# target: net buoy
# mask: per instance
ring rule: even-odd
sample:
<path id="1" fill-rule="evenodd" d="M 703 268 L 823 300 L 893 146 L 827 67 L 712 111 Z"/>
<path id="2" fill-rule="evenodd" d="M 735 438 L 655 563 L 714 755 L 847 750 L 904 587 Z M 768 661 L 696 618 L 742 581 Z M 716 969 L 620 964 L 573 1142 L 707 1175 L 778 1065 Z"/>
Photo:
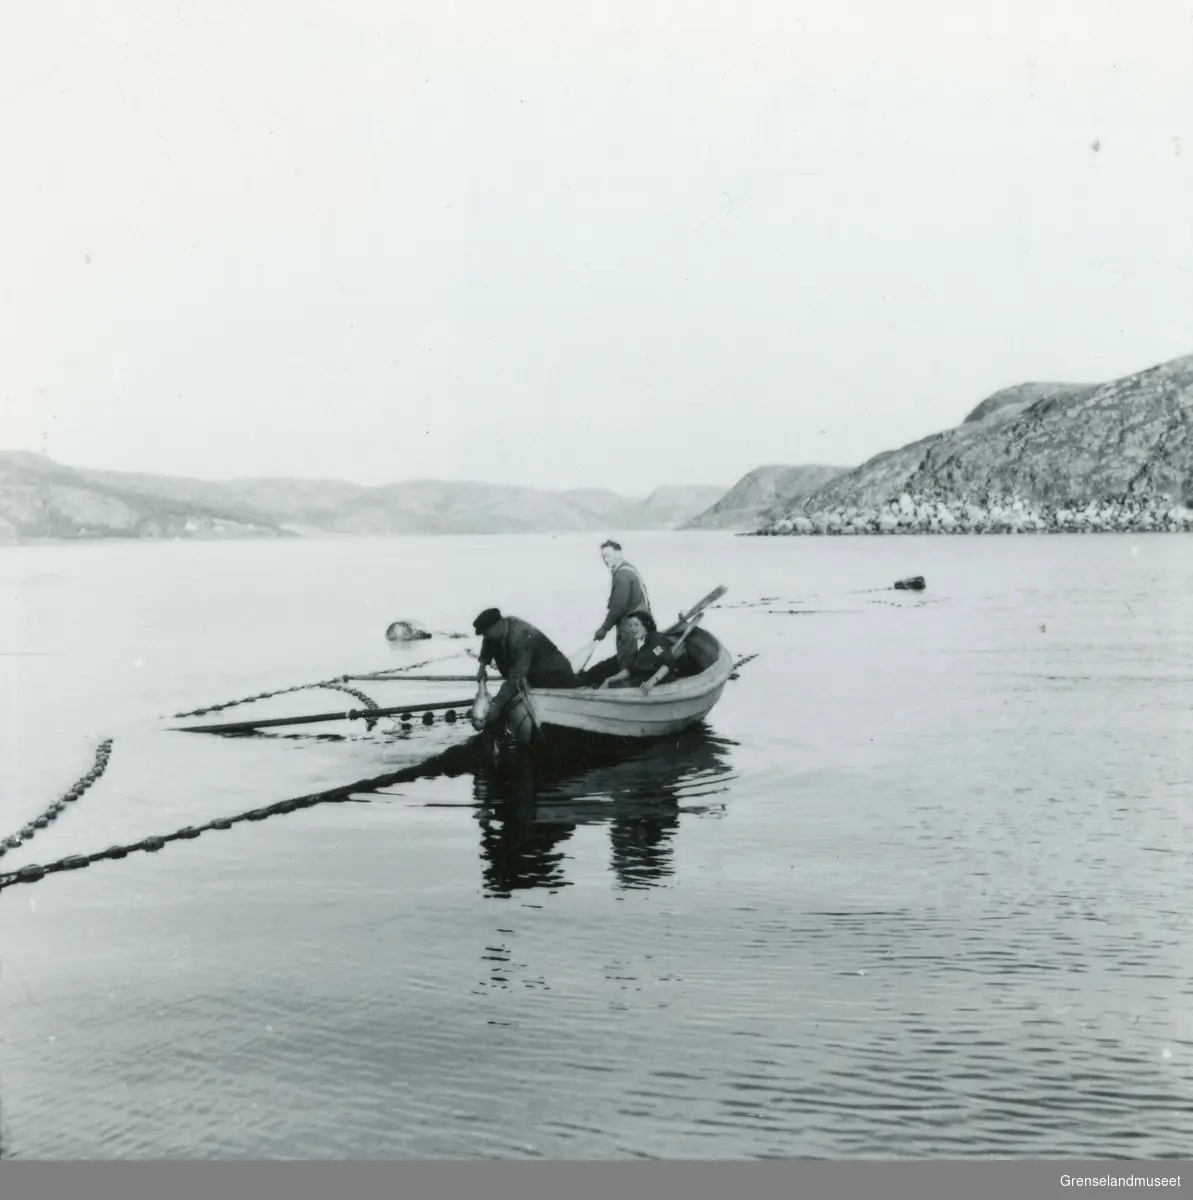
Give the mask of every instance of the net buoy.
<path id="1" fill-rule="evenodd" d="M 420 623 L 409 620 L 397 620 L 390 624 L 386 631 L 386 639 L 395 642 L 404 642 L 430 639 L 432 635 Z"/>
<path id="2" fill-rule="evenodd" d="M 512 702 L 507 710 L 506 721 L 506 727 L 517 744 L 525 746 L 531 742 L 535 734 L 536 726 L 528 704 L 524 698 L 519 696 Z"/>

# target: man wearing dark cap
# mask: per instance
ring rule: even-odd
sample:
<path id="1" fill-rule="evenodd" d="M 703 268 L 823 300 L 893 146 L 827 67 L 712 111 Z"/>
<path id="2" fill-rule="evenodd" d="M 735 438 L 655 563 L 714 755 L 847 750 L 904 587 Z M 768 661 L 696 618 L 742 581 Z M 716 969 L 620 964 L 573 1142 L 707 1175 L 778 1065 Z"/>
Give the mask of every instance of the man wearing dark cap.
<path id="1" fill-rule="evenodd" d="M 505 680 L 485 718 L 486 729 L 497 724 L 506 706 L 523 684 L 535 688 L 566 688 L 579 686 L 575 674 L 567 658 L 542 632 L 528 622 L 513 616 L 503 616 L 498 608 L 487 608 L 473 622 L 474 631 L 483 638 L 477 676 L 478 683 L 484 679 L 488 665 L 492 662 Z"/>
<path id="2" fill-rule="evenodd" d="M 637 652 L 637 643 L 628 626 L 629 615 L 638 611 L 650 612 L 649 599 L 642 578 L 636 569 L 624 560 L 621 544 L 607 539 L 601 546 L 602 558 L 611 572 L 612 582 L 605 620 L 593 635 L 593 640 L 600 643 L 612 628 L 617 627 L 616 656 L 618 666 L 624 670 L 629 668 Z"/>

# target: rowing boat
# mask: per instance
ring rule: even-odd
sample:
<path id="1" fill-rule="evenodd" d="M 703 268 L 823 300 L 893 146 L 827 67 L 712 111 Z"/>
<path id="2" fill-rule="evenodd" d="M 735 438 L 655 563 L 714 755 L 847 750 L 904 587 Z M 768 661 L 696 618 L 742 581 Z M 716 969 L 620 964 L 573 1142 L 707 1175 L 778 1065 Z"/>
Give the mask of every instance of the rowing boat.
<path id="1" fill-rule="evenodd" d="M 678 677 L 666 677 L 646 695 L 638 687 L 600 688 L 594 685 L 617 672 L 614 658 L 578 675 L 579 686 L 568 688 L 534 688 L 522 684 L 505 709 L 496 738 L 487 739 L 498 757 L 502 747 L 534 746 L 553 753 L 579 747 L 590 751 L 593 738 L 640 748 L 643 742 L 675 734 L 700 723 L 714 707 L 735 670 L 732 656 L 713 634 L 698 627 L 704 613 L 727 589 L 720 585 L 662 633 L 681 660 Z M 196 726 L 179 727 L 182 731 L 226 734 L 255 732 L 262 728 L 316 723 L 344 719 L 364 719 L 371 723 L 384 716 L 422 711 L 425 725 L 433 721 L 432 710 L 447 710 L 449 722 L 467 701 L 449 701 L 381 708 L 350 687 L 341 687 L 370 705 L 364 709 Z M 577 664 L 591 654 L 595 641 L 572 657 Z M 443 675 L 418 677 L 443 681 L 473 678 Z M 342 676 L 342 680 L 384 677 L 378 673 L 370 676 Z M 330 681 L 313 686 L 339 687 L 340 682 Z M 474 707 L 474 725 L 484 714 Z M 487 696 L 482 683 L 477 705 Z M 386 674 L 384 678 L 400 682 L 397 674 Z"/>
<path id="2" fill-rule="evenodd" d="M 548 744 L 554 734 L 566 733 L 637 740 L 657 738 L 682 731 L 702 721 L 717 703 L 734 668 L 731 653 L 709 631 L 693 627 L 686 636 L 686 654 L 695 672 L 659 684 L 646 696 L 637 687 L 596 689 L 591 687 L 559 689 L 528 688 L 516 695 L 506 710 L 505 729 L 518 743 L 529 743 L 537 731 Z"/>

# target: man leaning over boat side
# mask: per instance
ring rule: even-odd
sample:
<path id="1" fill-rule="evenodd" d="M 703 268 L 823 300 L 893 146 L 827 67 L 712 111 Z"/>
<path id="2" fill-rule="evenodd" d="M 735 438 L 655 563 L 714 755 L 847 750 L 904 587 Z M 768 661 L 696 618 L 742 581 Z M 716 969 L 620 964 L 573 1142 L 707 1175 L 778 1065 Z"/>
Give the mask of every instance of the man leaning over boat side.
<path id="1" fill-rule="evenodd" d="M 535 688 L 573 688 L 578 686 L 577 678 L 567 658 L 546 635 L 530 623 L 514 616 L 504 616 L 498 608 L 488 608 L 478 615 L 473 624 L 474 631 L 482 637 L 477 676 L 478 683 L 485 679 L 488 665 L 493 662 L 504 680 L 485 718 L 485 730 L 498 728 L 504 710 L 523 685 Z"/>
<path id="2" fill-rule="evenodd" d="M 615 656 L 619 670 L 629 669 L 637 653 L 637 641 L 629 626 L 629 616 L 636 612 L 650 613 L 649 598 L 640 573 L 624 559 L 621 544 L 610 539 L 602 543 L 600 552 L 612 576 L 606 619 L 593 635 L 593 641 L 601 642 L 615 626 L 617 631 Z"/>

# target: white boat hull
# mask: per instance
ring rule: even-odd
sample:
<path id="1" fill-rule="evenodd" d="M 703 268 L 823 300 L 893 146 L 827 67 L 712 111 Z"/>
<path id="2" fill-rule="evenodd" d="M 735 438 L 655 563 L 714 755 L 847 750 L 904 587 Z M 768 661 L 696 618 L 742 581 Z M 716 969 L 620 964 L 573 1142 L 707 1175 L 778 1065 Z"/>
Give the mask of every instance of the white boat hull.
<path id="1" fill-rule="evenodd" d="M 637 688 L 528 689 L 527 695 L 533 720 L 547 737 L 553 727 L 584 733 L 621 738 L 651 739 L 679 732 L 701 721 L 717 703 L 733 670 L 733 656 L 708 631 L 696 630 L 690 640 L 690 651 L 710 660 L 700 674 L 657 685 L 647 697 Z M 521 725 L 511 711 L 512 724 Z M 516 702 L 510 709 L 521 707 Z"/>

